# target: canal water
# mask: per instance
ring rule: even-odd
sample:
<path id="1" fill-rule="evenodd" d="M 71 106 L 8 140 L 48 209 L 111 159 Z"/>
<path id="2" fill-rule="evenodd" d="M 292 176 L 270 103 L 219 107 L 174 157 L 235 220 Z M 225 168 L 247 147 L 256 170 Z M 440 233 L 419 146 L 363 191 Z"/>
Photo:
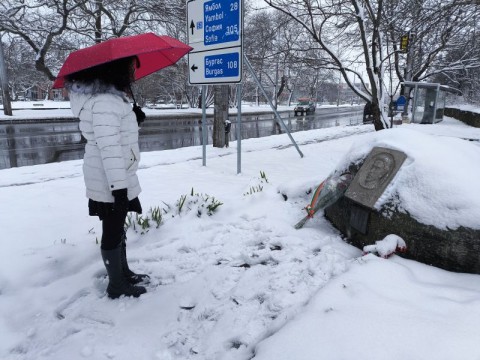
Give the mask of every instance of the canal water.
<path id="1" fill-rule="evenodd" d="M 0 121 L 0 169 L 65 161 L 83 158 L 85 141 L 82 137 L 78 128 L 78 119 L 52 119 L 34 120 Z M 141 152 L 172 149 L 191 146 L 202 145 L 202 134 L 201 115 L 184 117 L 148 117 L 142 126 L 139 139 Z M 341 107 L 339 108 L 319 108 L 313 115 L 299 116 L 294 116 L 292 112 L 282 112 L 281 116 L 290 132 L 303 131 L 336 126 L 356 124 L 362 122 L 362 107 Z M 243 139 L 264 137 L 284 133 L 275 120 L 273 114 L 244 114 L 242 118 L 241 134 Z M 230 119 L 232 126 L 229 141 L 236 141 L 236 115 L 232 115 Z M 208 143 L 212 144 L 213 118 L 208 116 Z"/>

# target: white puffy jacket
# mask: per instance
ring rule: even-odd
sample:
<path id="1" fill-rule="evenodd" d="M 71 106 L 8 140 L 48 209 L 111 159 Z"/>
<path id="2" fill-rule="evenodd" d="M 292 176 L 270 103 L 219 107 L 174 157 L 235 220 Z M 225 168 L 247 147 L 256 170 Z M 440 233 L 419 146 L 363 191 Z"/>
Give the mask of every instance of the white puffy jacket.
<path id="1" fill-rule="evenodd" d="M 105 92 L 93 93 L 91 88 L 86 88 L 76 84 L 69 89 L 70 100 L 72 111 L 80 120 L 79 127 L 82 134 L 87 141 L 85 149 L 83 169 L 86 188 L 86 194 L 88 198 L 99 202 L 114 202 L 112 191 L 124 188 L 128 188 L 128 198 L 131 200 L 138 196 L 141 190 L 136 172 L 140 158 L 140 154 L 138 142 L 138 125 L 131 105 L 123 94 L 112 88 Z"/>

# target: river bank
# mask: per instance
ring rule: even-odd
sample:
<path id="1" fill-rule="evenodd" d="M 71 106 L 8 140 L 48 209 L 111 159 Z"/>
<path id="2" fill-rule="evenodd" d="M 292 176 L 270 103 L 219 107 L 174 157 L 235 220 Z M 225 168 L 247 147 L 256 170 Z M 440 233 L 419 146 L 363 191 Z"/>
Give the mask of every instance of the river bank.
<path id="1" fill-rule="evenodd" d="M 70 111 L 70 109 L 39 111 L 44 117 L 21 118 L 19 114 L 14 118 L 0 121 L 0 169 L 30 165 L 35 165 L 83 158 L 84 142 L 78 128 L 78 119 L 72 116 L 66 117 L 54 117 L 54 113 L 60 111 Z M 139 141 L 141 152 L 172 149 L 202 144 L 202 112 L 188 112 L 188 109 L 179 109 L 173 112 L 167 111 L 146 109 L 147 117 L 140 130 Z M 284 111 L 280 113 L 286 127 L 292 132 L 352 124 L 361 122 L 361 107 L 320 108 L 312 115 L 295 117 L 292 111 Z M 261 137 L 279 134 L 283 131 L 275 120 L 273 114 L 263 109 L 259 111 L 242 111 L 241 134 L 242 139 Z M 231 142 L 237 139 L 237 114 L 230 114 L 228 119 L 233 123 L 229 138 Z M 213 110 L 207 117 L 207 142 L 212 144 L 213 124 Z"/>
<path id="2" fill-rule="evenodd" d="M 67 101 L 45 101 L 37 102 L 21 101 L 12 103 L 12 109 L 13 115 L 9 116 L 2 113 L 0 115 L 0 121 L 38 120 L 47 118 L 64 120 L 75 119 L 70 109 L 70 103 Z M 177 116 L 188 117 L 197 117 L 202 114 L 202 109 L 196 108 L 183 108 L 179 109 L 172 107 L 152 108 L 144 107 L 143 109 L 147 116 L 152 116 L 157 118 Z M 271 113 L 272 111 L 269 105 L 261 105 L 243 104 L 241 109 L 242 113 L 256 114 Z M 281 105 L 277 108 L 279 112 L 293 111 L 294 105 L 290 106 Z M 213 116 L 213 107 L 205 109 L 207 116 Z M 237 109 L 232 107 L 229 111 L 230 114 L 237 114 Z M 0 104 L 0 110 L 3 110 L 3 106 Z"/>
<path id="3" fill-rule="evenodd" d="M 70 107 L 70 103 L 65 101 L 43 101 L 39 102 L 19 101 L 12 103 L 13 116 L 8 116 L 3 114 L 3 110 L 0 114 L 0 122 L 35 122 L 48 120 L 51 121 L 77 121 L 71 112 Z M 174 117 L 191 118 L 196 118 L 202 115 L 202 108 L 184 108 L 178 109 L 172 106 L 167 106 L 162 108 L 150 108 L 146 107 L 142 108 L 148 117 L 159 118 L 157 119 Z M 242 114 L 259 115 L 273 113 L 271 107 L 267 104 L 256 105 L 249 103 L 243 103 L 241 110 Z M 279 105 L 277 109 L 278 113 L 284 113 L 293 112 L 295 105 Z M 207 117 L 213 117 L 214 111 L 213 107 L 205 109 Z M 237 115 L 237 108 L 229 108 L 229 116 Z M 336 105 L 319 105 L 317 109 L 338 107 Z M 341 105 L 339 107 L 350 107 L 353 105 Z M 0 111 L 4 107 L 0 104 Z M 360 106 L 356 104 L 352 106 Z"/>

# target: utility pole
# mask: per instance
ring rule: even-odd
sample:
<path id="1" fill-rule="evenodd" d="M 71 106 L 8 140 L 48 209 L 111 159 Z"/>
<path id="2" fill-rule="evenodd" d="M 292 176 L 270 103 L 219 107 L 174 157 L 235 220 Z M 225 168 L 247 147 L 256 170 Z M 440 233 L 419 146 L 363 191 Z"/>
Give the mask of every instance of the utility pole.
<path id="1" fill-rule="evenodd" d="M 0 35 L 0 77 L 2 93 L 3 104 L 4 110 L 4 114 L 7 115 L 12 116 L 11 100 L 10 97 L 8 86 L 7 70 L 4 58 L 3 46 L 2 41 Z"/>

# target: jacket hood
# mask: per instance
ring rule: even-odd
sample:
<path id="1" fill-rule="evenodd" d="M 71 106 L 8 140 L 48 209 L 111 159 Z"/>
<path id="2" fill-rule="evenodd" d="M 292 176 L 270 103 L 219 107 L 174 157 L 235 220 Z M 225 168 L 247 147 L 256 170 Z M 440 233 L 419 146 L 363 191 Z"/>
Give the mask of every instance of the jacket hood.
<path id="1" fill-rule="evenodd" d="M 74 116 L 78 117 L 85 103 L 94 96 L 100 94 L 113 94 L 121 97 L 124 101 L 128 102 L 125 93 L 116 89 L 113 85 L 103 83 L 97 80 L 92 83 L 72 82 L 66 82 L 65 87 L 69 92 L 71 107 Z"/>
<path id="2" fill-rule="evenodd" d="M 79 117 L 81 111 L 86 101 L 90 99 L 91 95 L 84 94 L 80 93 L 71 92 L 69 95 L 70 97 L 70 101 L 71 109 L 75 117 Z"/>

